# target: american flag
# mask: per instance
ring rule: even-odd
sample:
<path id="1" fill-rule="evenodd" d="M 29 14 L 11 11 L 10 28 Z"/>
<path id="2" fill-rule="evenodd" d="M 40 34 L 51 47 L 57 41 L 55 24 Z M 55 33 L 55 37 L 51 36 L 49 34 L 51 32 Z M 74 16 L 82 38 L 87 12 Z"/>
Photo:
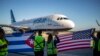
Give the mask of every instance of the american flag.
<path id="1" fill-rule="evenodd" d="M 58 36 L 60 40 L 60 43 L 57 44 L 58 51 L 63 51 L 76 49 L 87 48 L 91 47 L 90 46 L 90 42 L 91 38 L 92 29 L 87 29 L 89 30 L 78 31 L 71 34 L 67 34 L 61 35 Z"/>

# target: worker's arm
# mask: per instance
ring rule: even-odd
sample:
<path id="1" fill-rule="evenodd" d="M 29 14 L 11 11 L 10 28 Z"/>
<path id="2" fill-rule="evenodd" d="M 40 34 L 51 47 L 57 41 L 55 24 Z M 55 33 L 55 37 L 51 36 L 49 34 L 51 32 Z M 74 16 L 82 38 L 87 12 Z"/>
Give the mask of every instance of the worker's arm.
<path id="1" fill-rule="evenodd" d="M 60 41 L 57 35 L 55 35 L 54 43 L 55 47 L 57 47 L 57 43 L 61 42 Z"/>
<path id="2" fill-rule="evenodd" d="M 94 39 L 92 40 L 96 40 L 98 39 L 94 36 L 95 32 L 95 28 L 93 28 L 92 30 L 91 37 Z"/>
<path id="3" fill-rule="evenodd" d="M 35 34 L 33 33 L 29 38 L 33 40 L 35 39 Z"/>
<path id="4" fill-rule="evenodd" d="M 57 35 L 55 35 L 56 41 L 58 44 L 60 41 Z"/>

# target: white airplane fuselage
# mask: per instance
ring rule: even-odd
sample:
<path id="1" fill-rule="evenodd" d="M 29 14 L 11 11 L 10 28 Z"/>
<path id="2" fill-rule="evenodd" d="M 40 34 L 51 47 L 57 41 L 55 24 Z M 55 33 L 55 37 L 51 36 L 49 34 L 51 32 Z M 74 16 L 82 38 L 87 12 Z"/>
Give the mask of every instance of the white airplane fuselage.
<path id="1" fill-rule="evenodd" d="M 47 16 L 45 17 L 35 18 L 28 20 L 21 21 L 19 22 L 15 22 L 10 25 L 15 26 L 19 26 L 21 28 L 25 28 L 23 27 L 30 28 L 32 30 L 68 30 L 74 28 L 75 26 L 74 22 L 68 19 L 69 18 L 63 15 L 58 14 L 54 14 L 54 15 Z"/>

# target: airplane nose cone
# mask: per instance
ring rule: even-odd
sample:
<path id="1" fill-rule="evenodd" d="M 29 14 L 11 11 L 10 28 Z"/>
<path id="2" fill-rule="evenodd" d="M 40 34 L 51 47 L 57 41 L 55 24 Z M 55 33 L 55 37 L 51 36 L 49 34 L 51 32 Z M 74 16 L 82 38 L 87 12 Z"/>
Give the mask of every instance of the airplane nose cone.
<path id="1" fill-rule="evenodd" d="M 74 22 L 70 20 L 66 20 L 62 21 L 63 26 L 67 28 L 74 28 L 75 26 Z"/>
<path id="2" fill-rule="evenodd" d="M 75 23 L 73 21 L 69 20 L 67 21 L 68 25 L 69 28 L 74 28 L 75 27 Z"/>

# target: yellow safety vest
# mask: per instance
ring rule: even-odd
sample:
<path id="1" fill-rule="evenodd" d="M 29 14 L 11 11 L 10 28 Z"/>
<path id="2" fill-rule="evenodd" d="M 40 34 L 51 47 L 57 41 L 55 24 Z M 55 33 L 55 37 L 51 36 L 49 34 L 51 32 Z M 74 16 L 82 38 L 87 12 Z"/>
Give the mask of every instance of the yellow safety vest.
<path id="1" fill-rule="evenodd" d="M 41 36 L 35 36 L 34 45 L 34 51 L 42 51 L 44 48 L 44 38 Z"/>
<path id="2" fill-rule="evenodd" d="M 54 43 L 53 39 L 50 43 L 47 43 L 47 53 L 48 55 L 57 54 L 57 49 L 54 44 Z"/>
<path id="3" fill-rule="evenodd" d="M 0 48 L 0 56 L 6 56 L 8 54 L 8 50 L 6 46 L 5 48 Z M 0 38 L 0 46 L 2 46 L 6 44 L 7 45 L 8 45 L 6 40 L 5 39 L 1 40 Z"/>
<path id="4" fill-rule="evenodd" d="M 100 51 L 100 41 L 99 39 L 98 47 L 98 51 Z"/>
<path id="5" fill-rule="evenodd" d="M 99 38 L 98 45 L 98 51 L 100 51 L 100 40 Z M 95 41 L 93 41 L 93 48 L 95 48 Z"/>

